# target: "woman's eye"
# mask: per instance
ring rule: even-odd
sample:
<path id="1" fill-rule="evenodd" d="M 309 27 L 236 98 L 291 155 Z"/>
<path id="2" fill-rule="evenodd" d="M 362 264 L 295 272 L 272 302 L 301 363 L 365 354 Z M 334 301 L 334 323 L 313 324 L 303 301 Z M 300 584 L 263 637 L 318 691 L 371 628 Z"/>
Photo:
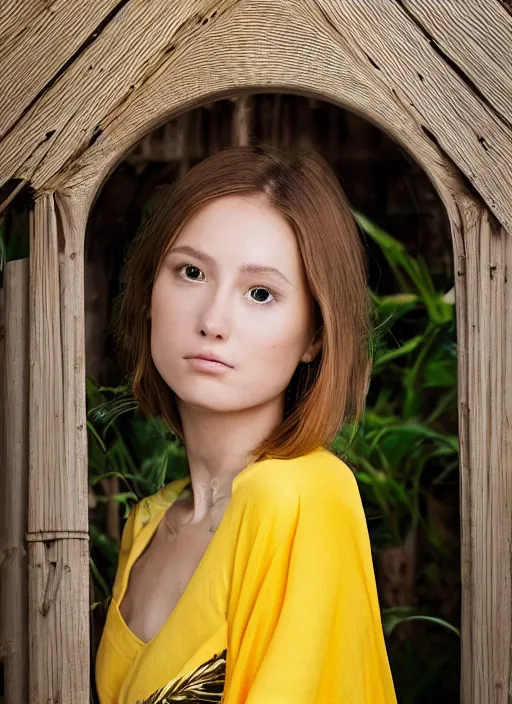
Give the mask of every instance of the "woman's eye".
<path id="1" fill-rule="evenodd" d="M 259 304 L 263 304 L 268 303 L 273 300 L 277 300 L 277 297 L 274 293 L 263 287 L 253 287 L 249 292 L 253 301 Z M 177 268 L 177 271 L 185 278 L 194 281 L 205 281 L 204 273 L 196 265 L 187 264 Z"/>
<path id="2" fill-rule="evenodd" d="M 267 289 L 262 287 L 256 287 L 250 290 L 251 293 L 255 292 L 255 296 L 251 299 L 258 303 L 266 303 L 270 301 L 268 300 L 272 300 L 276 297 Z M 270 299 L 267 298 L 270 296 Z"/>
<path id="3" fill-rule="evenodd" d="M 199 278 L 202 274 L 204 276 L 203 272 L 199 268 L 194 265 L 187 264 L 179 268 L 180 272 L 184 271 L 187 278 L 194 280 L 202 280 Z"/>

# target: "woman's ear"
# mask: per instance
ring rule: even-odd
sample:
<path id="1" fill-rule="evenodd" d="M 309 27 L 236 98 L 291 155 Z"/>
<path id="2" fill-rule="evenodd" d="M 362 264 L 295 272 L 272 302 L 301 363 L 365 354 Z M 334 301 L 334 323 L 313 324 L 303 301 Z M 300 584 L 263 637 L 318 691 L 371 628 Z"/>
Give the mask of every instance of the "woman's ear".
<path id="1" fill-rule="evenodd" d="M 309 363 L 313 361 L 322 348 L 322 339 L 321 334 L 316 341 L 312 342 L 306 351 L 301 358 L 301 361 L 305 363 Z"/>

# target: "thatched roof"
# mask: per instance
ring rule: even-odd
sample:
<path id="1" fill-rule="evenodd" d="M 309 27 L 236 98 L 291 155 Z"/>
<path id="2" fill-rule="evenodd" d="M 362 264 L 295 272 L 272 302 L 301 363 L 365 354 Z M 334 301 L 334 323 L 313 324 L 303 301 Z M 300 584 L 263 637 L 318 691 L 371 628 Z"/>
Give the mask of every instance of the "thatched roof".
<path id="1" fill-rule="evenodd" d="M 286 90 L 329 98 L 343 88 L 347 106 L 380 123 L 431 171 L 435 153 L 443 152 L 468 180 L 507 229 L 512 230 L 512 17 L 508 0 L 447 0 L 439 3 L 431 0 L 294 0 L 152 0 L 79 0 L 67 3 L 26 0 L 7 0 L 0 16 L 0 94 L 4 99 L 0 117 L 0 185 L 12 178 L 28 180 L 38 190 L 69 187 L 91 178 L 100 161 L 105 174 L 119 157 L 119 149 L 127 149 L 148 130 L 188 106 L 242 89 Z M 436 177 L 446 181 L 450 176 L 441 164 Z"/>

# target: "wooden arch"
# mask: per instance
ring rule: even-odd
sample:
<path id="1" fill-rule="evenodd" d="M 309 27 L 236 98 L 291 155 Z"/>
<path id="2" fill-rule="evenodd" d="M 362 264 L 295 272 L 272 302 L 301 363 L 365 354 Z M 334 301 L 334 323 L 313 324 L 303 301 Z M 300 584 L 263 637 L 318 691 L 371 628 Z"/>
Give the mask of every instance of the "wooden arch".
<path id="1" fill-rule="evenodd" d="M 459 396 L 462 536 L 462 703 L 506 704 L 512 689 L 512 241 L 512 129 L 510 45 L 512 18 L 501 0 L 432 3 L 428 0 L 162 0 L 78 0 L 74 3 L 10 1 L 0 24 L 2 67 L 0 93 L 10 97 L 0 116 L 0 185 L 15 177 L 31 184 L 35 194 L 29 267 L 29 340 L 30 374 L 28 409 L 28 545 L 31 600 L 29 606 L 30 702 L 89 702 L 87 461 L 84 375 L 83 245 L 89 209 L 102 182 L 123 154 L 151 129 L 195 105 L 243 91 L 276 90 L 318 96 L 358 112 L 382 127 L 407 149 L 428 173 L 443 201 L 450 219 L 455 257 L 459 364 Z"/>

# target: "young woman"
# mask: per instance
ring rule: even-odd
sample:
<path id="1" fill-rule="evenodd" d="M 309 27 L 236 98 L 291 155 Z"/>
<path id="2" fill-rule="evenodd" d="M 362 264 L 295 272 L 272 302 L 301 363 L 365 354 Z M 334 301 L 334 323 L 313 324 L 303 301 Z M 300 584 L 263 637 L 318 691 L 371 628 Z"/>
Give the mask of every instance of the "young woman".
<path id="1" fill-rule="evenodd" d="M 384 642 L 367 528 L 357 484 L 351 470 L 326 448 L 343 422 L 360 418 L 369 376 L 369 309 L 363 248 L 347 202 L 333 173 L 319 156 L 260 147 L 227 148 L 196 166 L 163 196 L 161 205 L 133 246 L 125 268 L 126 284 L 119 313 L 118 348 L 130 375 L 133 392 L 143 411 L 162 417 L 184 442 L 191 477 L 174 481 L 133 507 L 124 529 L 115 584 L 96 663 L 96 680 L 101 704 L 149 704 L 177 702 L 222 702 L 226 704 L 392 704 L 396 701 Z"/>

